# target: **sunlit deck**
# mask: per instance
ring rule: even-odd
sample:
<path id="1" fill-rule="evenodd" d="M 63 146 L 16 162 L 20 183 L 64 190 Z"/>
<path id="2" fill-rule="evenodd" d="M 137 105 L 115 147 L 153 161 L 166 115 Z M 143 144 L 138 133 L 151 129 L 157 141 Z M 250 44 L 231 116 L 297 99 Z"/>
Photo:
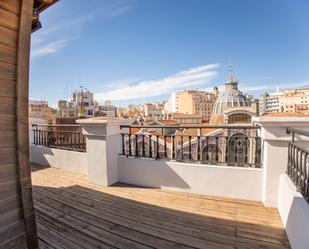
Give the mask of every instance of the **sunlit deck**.
<path id="1" fill-rule="evenodd" d="M 289 248 L 289 244 L 277 210 L 263 207 L 261 203 L 249 201 L 203 196 L 118 184 L 111 187 L 103 187 L 88 183 L 86 177 L 55 168 L 45 168 L 33 165 L 32 181 L 38 233 L 41 248 L 120 248 L 124 249 L 143 248 L 198 248 L 205 249 L 246 248 L 250 249 L 259 248 Z"/>

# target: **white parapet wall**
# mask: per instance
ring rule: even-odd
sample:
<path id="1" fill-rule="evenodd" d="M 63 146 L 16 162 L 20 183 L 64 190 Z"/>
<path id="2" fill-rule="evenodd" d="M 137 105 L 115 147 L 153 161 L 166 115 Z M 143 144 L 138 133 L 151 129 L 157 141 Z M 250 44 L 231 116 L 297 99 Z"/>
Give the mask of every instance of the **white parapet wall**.
<path id="1" fill-rule="evenodd" d="M 279 212 L 288 237 L 292 248 L 295 249 L 309 249 L 309 204 L 305 200 L 302 195 L 298 192 L 294 184 L 286 174 L 282 174 L 280 178 L 279 188 L 278 207 Z"/>
<path id="2" fill-rule="evenodd" d="M 37 164 L 59 168 L 78 173 L 85 175 L 88 175 L 87 154 L 82 152 L 71 151 L 52 148 L 36 145 L 30 145 L 30 161 Z"/>
<path id="3" fill-rule="evenodd" d="M 127 158 L 120 156 L 118 159 L 118 177 L 120 182 L 143 186 L 160 188 L 170 190 L 194 193 L 199 194 L 225 197 L 250 200 L 258 201 L 262 201 L 263 169 L 222 166 L 214 166 L 202 164 L 195 164 L 163 161 L 150 159 Z"/>

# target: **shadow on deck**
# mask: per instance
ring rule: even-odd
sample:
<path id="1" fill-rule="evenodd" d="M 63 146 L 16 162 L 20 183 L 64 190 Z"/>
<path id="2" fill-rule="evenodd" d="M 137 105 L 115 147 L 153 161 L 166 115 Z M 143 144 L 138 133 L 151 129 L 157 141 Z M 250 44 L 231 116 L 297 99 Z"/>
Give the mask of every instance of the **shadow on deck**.
<path id="1" fill-rule="evenodd" d="M 41 168 L 35 166 L 32 174 L 33 184 L 33 191 L 40 248 L 120 248 L 124 249 L 145 248 L 196 248 L 207 249 L 244 248 L 252 249 L 257 248 L 289 248 L 289 244 L 277 210 L 266 208 L 257 202 L 202 196 L 120 184 L 110 187 L 103 187 L 89 183 L 84 176 L 53 168 Z"/>

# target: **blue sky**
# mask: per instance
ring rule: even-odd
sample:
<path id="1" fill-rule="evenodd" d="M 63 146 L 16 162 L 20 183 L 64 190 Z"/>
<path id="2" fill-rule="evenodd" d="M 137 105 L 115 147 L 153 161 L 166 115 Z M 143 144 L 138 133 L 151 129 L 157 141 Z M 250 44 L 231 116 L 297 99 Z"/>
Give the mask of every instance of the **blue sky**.
<path id="1" fill-rule="evenodd" d="M 30 98 L 47 100 L 54 106 L 57 100 L 65 98 L 81 85 L 94 92 L 96 99 L 100 102 L 109 99 L 121 106 L 131 103 L 137 104 L 155 100 L 163 100 L 174 91 L 186 89 L 209 89 L 215 86 L 223 86 L 227 73 L 227 69 L 230 59 L 234 65 L 234 74 L 239 80 L 239 89 L 254 95 L 267 91 L 272 92 L 277 89 L 309 87 L 309 0 L 260 0 L 256 1 L 240 0 L 132 0 L 94 0 L 90 1 L 76 0 L 62 0 L 42 13 L 40 17 L 43 27 L 32 35 L 30 80 Z"/>

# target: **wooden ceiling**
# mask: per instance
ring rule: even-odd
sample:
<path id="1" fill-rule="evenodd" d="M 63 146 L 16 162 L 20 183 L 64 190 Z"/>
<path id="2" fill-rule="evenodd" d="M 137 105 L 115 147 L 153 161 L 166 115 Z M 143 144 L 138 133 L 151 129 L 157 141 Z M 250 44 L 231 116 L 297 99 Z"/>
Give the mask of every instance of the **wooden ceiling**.
<path id="1" fill-rule="evenodd" d="M 55 3 L 59 1 L 60 0 L 34 0 L 33 9 L 33 13 L 32 28 L 32 32 L 34 32 L 42 27 L 41 23 L 39 19 L 39 14 L 47 8 L 54 4 Z"/>

